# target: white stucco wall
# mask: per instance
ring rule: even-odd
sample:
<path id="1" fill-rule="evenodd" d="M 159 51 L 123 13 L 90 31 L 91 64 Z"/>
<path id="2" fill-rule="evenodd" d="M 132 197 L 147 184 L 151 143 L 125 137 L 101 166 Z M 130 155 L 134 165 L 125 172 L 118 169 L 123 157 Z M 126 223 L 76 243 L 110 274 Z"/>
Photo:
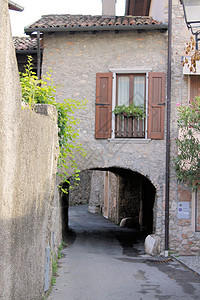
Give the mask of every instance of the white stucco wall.
<path id="1" fill-rule="evenodd" d="M 57 210 L 57 217 L 59 214 L 59 206 L 55 203 L 54 196 L 55 183 L 57 166 L 58 146 L 58 141 L 56 115 L 55 108 L 49 107 L 46 115 L 38 114 L 28 109 L 21 109 L 21 95 L 19 78 L 15 52 L 11 35 L 7 1 L 0 1 L 0 111 L 0 219 L 1 223 L 0 230 L 0 299 L 7 300 L 19 299 L 23 300 L 38 299 L 42 299 L 44 284 L 45 260 L 45 246 L 52 246 L 51 236 L 54 229 L 58 235 L 54 238 L 57 246 L 60 241 L 59 220 L 52 221 L 53 211 Z"/>

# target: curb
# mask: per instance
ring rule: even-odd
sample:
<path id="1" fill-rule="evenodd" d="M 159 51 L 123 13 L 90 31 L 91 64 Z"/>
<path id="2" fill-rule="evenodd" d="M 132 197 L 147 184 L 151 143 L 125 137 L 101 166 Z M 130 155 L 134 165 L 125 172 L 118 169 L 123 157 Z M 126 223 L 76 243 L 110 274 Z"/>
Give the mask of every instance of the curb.
<path id="1" fill-rule="evenodd" d="M 181 264 L 188 269 L 192 271 L 198 275 L 200 276 L 200 271 L 195 270 L 194 268 L 190 267 L 188 263 L 183 261 L 182 259 L 177 257 L 173 255 L 170 256 Z M 191 255 L 190 257 L 192 257 Z"/>

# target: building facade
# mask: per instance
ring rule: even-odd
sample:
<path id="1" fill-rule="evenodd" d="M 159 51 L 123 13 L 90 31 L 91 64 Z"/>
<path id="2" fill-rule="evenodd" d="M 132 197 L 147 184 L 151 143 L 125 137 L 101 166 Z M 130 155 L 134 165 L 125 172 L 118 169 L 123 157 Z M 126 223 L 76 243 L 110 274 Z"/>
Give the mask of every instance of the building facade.
<path id="1" fill-rule="evenodd" d="M 62 101 L 66 98 L 81 99 L 86 99 L 87 103 L 85 109 L 76 114 L 79 119 L 80 141 L 87 150 L 87 158 L 77 157 L 78 164 L 81 171 L 96 170 L 105 172 L 103 210 L 104 214 L 118 223 L 125 217 L 132 217 L 133 221 L 153 235 L 158 241 L 159 246 L 158 253 L 164 253 L 165 247 L 165 202 L 166 156 L 166 105 L 168 49 L 168 0 L 158 1 L 136 1 L 127 1 L 127 14 L 140 14 L 140 18 L 133 15 L 118 17 L 104 7 L 104 16 L 86 16 L 50 15 L 44 16 L 25 30 L 28 35 L 36 31 L 43 33 L 43 72 L 51 68 L 53 72 L 53 80 L 60 85 L 56 101 Z M 172 73 L 171 103 L 170 176 L 169 205 L 170 218 L 169 225 L 169 247 L 172 252 L 187 253 L 199 253 L 200 233 L 195 230 L 194 222 L 199 220 L 194 218 L 196 206 L 189 187 L 178 183 L 173 165 L 173 158 L 177 152 L 175 140 L 178 136 L 176 103 L 188 104 L 189 96 L 195 75 L 183 75 L 182 59 L 185 45 L 190 36 L 185 24 L 182 5 L 179 0 L 172 0 L 172 44 L 171 55 Z M 145 106 L 145 117 L 140 119 L 129 116 L 119 117 L 113 113 L 116 105 L 130 105 Z M 112 179 L 112 188 L 109 193 L 109 181 L 107 172 L 112 172 L 118 179 Z M 180 205 L 184 206 L 186 211 L 185 215 L 179 213 Z"/>

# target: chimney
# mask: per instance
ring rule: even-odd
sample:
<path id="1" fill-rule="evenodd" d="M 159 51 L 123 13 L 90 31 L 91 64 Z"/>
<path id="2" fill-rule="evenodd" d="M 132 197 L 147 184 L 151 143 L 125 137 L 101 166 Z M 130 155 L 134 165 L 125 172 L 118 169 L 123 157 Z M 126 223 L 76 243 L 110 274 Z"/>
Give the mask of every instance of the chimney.
<path id="1" fill-rule="evenodd" d="M 116 0 L 102 0 L 102 15 L 105 16 L 115 16 L 115 3 L 118 1 Z"/>

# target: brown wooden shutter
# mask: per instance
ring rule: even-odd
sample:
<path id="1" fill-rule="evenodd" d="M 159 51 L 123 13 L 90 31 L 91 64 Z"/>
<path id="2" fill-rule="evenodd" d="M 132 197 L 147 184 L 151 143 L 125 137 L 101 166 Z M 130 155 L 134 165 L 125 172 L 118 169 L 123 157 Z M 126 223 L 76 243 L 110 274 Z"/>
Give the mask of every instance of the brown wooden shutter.
<path id="1" fill-rule="evenodd" d="M 98 139 L 103 139 L 110 138 L 111 136 L 111 130 L 112 108 L 112 82 L 113 74 L 111 73 L 98 73 L 96 77 L 96 110 L 95 131 L 95 138 Z"/>
<path id="2" fill-rule="evenodd" d="M 149 12 L 151 1 L 152 0 L 126 0 L 126 15 L 139 16 L 149 16 Z"/>
<path id="3" fill-rule="evenodd" d="M 200 94 L 200 76 L 198 75 L 193 75 L 191 76 L 190 77 L 190 100 L 194 100 L 196 96 L 199 96 Z"/>
<path id="4" fill-rule="evenodd" d="M 164 139 L 164 125 L 165 95 L 165 74 L 163 73 L 156 73 L 152 72 L 154 73 L 149 73 L 149 81 L 148 102 L 148 138 L 153 139 Z"/>

